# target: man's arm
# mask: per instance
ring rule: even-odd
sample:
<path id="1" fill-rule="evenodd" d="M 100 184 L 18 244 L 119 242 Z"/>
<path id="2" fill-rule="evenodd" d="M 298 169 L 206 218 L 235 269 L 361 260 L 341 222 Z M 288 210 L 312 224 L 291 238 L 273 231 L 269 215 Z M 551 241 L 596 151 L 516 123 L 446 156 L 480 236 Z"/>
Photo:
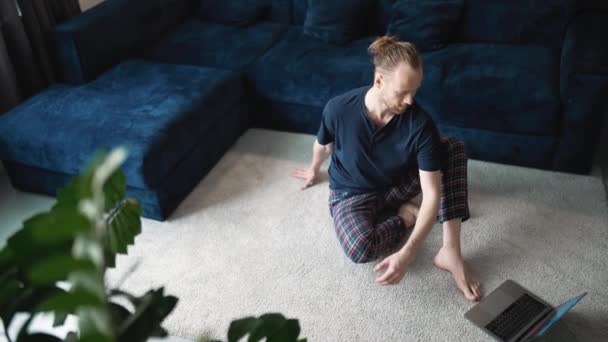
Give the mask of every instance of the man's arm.
<path id="1" fill-rule="evenodd" d="M 333 150 L 333 142 L 325 145 L 321 145 L 315 138 L 313 145 L 313 154 L 311 163 L 308 168 L 299 168 L 295 170 L 292 175 L 293 177 L 304 179 L 304 182 L 300 188 L 302 190 L 306 189 L 314 184 L 318 176 L 320 168 L 323 162 L 332 154 Z"/>
<path id="2" fill-rule="evenodd" d="M 432 228 L 437 218 L 439 208 L 440 196 L 440 188 L 441 176 L 440 171 L 427 171 L 419 170 L 422 193 L 422 201 L 417 220 L 413 230 L 405 245 L 401 249 L 399 253 L 409 256 L 413 258 L 417 253 L 426 237 Z"/>
<path id="3" fill-rule="evenodd" d="M 310 167 L 318 173 L 320 167 L 325 160 L 332 154 L 333 150 L 333 142 L 326 145 L 322 145 L 315 139 L 313 146 L 313 154 L 312 161 Z"/>
<path id="4" fill-rule="evenodd" d="M 414 259 L 423 242 L 435 223 L 438 211 L 440 198 L 440 184 L 441 180 L 440 171 L 431 171 L 433 172 L 419 170 L 422 192 L 422 201 L 414 229 L 405 245 L 399 251 L 388 256 L 372 269 L 376 272 L 387 269 L 380 277 L 376 279 L 377 283 L 383 285 L 391 285 L 398 284 L 404 276 L 409 265 Z"/>

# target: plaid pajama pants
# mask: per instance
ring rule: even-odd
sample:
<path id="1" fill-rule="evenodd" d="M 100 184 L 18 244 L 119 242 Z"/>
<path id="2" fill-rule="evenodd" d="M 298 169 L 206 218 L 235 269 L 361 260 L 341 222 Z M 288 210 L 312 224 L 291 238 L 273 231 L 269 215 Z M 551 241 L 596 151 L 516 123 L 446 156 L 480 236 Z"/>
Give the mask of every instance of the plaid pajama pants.
<path id="1" fill-rule="evenodd" d="M 382 191 L 359 194 L 350 194 L 346 192 L 330 191 L 329 202 L 330 213 L 333 219 L 337 236 L 341 246 L 349 258 L 356 263 L 363 263 L 372 261 L 389 252 L 403 241 L 407 233 L 406 228 L 402 220 L 397 214 L 398 208 L 421 192 L 420 180 L 418 170 L 411 170 L 397 186 Z M 464 223 L 469 217 L 469 212 L 467 196 L 467 160 L 463 142 L 455 138 L 450 137 L 440 139 L 447 153 L 448 162 L 441 172 L 441 194 L 438 218 L 441 223 L 459 217 Z"/>

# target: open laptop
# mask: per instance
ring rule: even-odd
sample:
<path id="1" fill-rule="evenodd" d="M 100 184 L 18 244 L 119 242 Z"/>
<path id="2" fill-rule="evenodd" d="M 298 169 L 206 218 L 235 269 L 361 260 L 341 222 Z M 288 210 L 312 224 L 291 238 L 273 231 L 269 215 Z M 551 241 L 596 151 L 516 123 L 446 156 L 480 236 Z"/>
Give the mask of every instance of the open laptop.
<path id="1" fill-rule="evenodd" d="M 533 341 L 546 334 L 549 329 L 567 312 L 587 294 L 586 292 L 569 300 L 555 308 L 540 298 L 513 281 L 507 280 L 491 293 L 484 298 L 475 306 L 465 313 L 465 317 L 498 341 L 508 342 L 523 341 Z"/>

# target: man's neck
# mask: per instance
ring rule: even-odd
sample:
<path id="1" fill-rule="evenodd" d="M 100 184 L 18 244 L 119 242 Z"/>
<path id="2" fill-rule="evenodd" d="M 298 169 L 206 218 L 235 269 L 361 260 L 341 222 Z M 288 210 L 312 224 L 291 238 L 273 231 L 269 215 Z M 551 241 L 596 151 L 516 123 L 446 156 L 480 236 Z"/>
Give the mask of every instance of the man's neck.
<path id="1" fill-rule="evenodd" d="M 395 114 L 390 111 L 380 100 L 376 89 L 372 87 L 367 92 L 364 99 L 365 106 L 369 115 L 374 119 L 382 122 L 390 120 Z"/>

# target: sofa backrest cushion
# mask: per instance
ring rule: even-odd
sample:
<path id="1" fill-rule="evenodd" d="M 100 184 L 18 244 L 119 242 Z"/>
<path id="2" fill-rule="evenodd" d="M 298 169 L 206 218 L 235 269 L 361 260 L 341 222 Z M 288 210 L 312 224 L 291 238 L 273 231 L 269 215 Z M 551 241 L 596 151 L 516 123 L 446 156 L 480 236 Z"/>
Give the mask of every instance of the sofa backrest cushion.
<path id="1" fill-rule="evenodd" d="M 110 67 L 145 50 L 163 34 L 179 24 L 187 14 L 189 7 L 189 2 L 184 0 L 150 0 L 142 1 L 117 0 L 103 2 L 93 8 L 70 20 L 56 26 L 53 30 L 56 52 L 59 66 L 62 70 L 62 81 L 72 83 L 82 83 L 93 79 Z"/>
<path id="2" fill-rule="evenodd" d="M 361 37 L 366 33 L 365 26 L 360 24 L 364 21 L 366 17 L 374 7 L 374 0 L 308 0 L 308 6 L 303 27 L 303 33 L 328 43 L 339 44 L 344 44 Z"/>
<path id="3" fill-rule="evenodd" d="M 200 4 L 198 12 L 199 19 L 228 25 L 241 26 L 245 26 L 254 22 L 263 16 L 264 12 L 270 8 L 271 0 L 200 0 Z"/>
<path id="4" fill-rule="evenodd" d="M 557 48 L 561 47 L 566 28 L 576 11 L 576 0 L 466 0 L 459 33 L 456 39 L 460 42 L 489 43 L 524 44 L 542 45 Z"/>
<path id="5" fill-rule="evenodd" d="M 419 50 L 424 51 L 436 50 L 441 48 L 451 41 L 452 37 L 458 26 L 463 8 L 464 0 L 400 0 L 395 3 L 393 7 L 393 14 L 390 20 L 387 32 L 390 35 L 395 35 L 406 41 L 412 42 Z"/>
<path id="6" fill-rule="evenodd" d="M 268 16 L 264 19 L 271 21 L 288 25 L 303 26 L 306 20 L 309 0 L 270 0 L 271 4 L 271 9 L 267 12 Z M 366 35 L 380 35 L 385 34 L 391 14 L 393 3 L 398 0 L 371 0 L 370 2 L 372 5 L 370 9 L 366 14 L 364 19 L 359 23 L 361 32 Z M 350 1 L 343 0 L 344 4 Z"/>

